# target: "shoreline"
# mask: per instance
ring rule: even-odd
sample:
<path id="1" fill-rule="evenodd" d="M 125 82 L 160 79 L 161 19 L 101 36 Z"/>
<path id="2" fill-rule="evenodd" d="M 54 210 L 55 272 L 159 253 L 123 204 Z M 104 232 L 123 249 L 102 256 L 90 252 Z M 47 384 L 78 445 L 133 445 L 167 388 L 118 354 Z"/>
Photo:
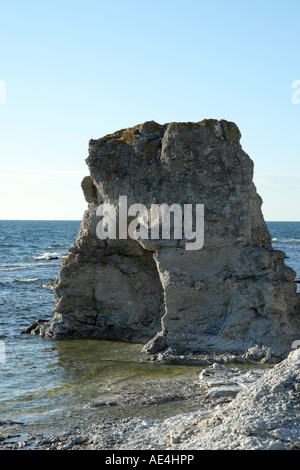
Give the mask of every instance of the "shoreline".
<path id="1" fill-rule="evenodd" d="M 91 425 L 78 425 L 66 431 L 51 433 L 32 433 L 29 426 L 19 422 L 9 421 L 0 421 L 0 450 L 28 450 L 32 449 L 53 450 L 67 450 L 101 449 L 106 450 L 117 449 L 120 442 L 120 432 L 126 434 L 128 430 L 142 423 L 152 423 L 168 419 L 172 419 L 177 416 L 176 409 L 181 410 L 180 414 L 197 413 L 201 410 L 212 409 L 219 404 L 229 402 L 227 397 L 209 398 L 202 387 L 196 381 L 186 378 L 162 378 L 151 380 L 142 380 L 134 381 L 121 393 L 117 386 L 111 386 L 111 393 L 104 398 L 102 394 L 98 400 L 94 400 L 82 406 L 87 410 L 95 410 L 95 416 L 98 410 L 112 410 L 111 417 L 95 417 Z M 120 416 L 127 413 L 127 417 L 119 417 L 113 416 L 117 410 Z M 161 419 L 150 417 L 161 415 Z"/>
<path id="2" fill-rule="evenodd" d="M 95 400 L 86 405 L 86 409 L 98 410 L 102 408 L 127 410 L 127 417 L 116 417 L 96 418 L 84 426 L 79 423 L 71 429 L 57 434 L 33 433 L 20 423 L 0 422 L 1 439 L 0 450 L 134 450 L 217 449 L 300 449 L 300 349 L 294 351 L 283 361 L 270 368 L 248 368 L 230 367 L 216 363 L 202 369 L 197 380 L 193 381 L 188 378 L 161 378 L 154 380 L 141 380 L 136 383 L 132 382 L 123 393 L 112 389 L 107 400 Z M 170 416 L 163 415 L 169 405 L 174 407 Z M 156 418 L 151 418 L 148 411 L 155 410 Z M 221 438 L 216 437 L 221 431 Z M 132 417 L 129 410 L 133 411 Z"/>

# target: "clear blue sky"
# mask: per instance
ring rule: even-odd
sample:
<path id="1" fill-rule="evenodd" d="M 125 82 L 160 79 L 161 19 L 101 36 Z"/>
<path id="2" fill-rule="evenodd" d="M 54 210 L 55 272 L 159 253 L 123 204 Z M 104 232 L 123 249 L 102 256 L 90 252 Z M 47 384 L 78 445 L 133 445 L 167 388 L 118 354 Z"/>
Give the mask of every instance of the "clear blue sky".
<path id="1" fill-rule="evenodd" d="M 0 1 L 1 26 L 0 31 L 0 80 L 6 87 L 5 104 L 0 104 L 0 219 L 81 219 L 86 206 L 80 187 L 81 178 L 88 173 L 86 163 L 89 140 L 151 119 L 161 123 L 176 121 L 199 121 L 205 118 L 227 119 L 236 122 L 242 134 L 242 146 L 255 163 L 255 185 L 264 202 L 263 211 L 266 220 L 300 220 L 300 128 L 300 105 L 292 103 L 292 83 L 300 78 L 299 41 L 300 19 L 300 0 L 215 0 L 211 2 L 200 0 L 139 0 L 86 0 Z"/>

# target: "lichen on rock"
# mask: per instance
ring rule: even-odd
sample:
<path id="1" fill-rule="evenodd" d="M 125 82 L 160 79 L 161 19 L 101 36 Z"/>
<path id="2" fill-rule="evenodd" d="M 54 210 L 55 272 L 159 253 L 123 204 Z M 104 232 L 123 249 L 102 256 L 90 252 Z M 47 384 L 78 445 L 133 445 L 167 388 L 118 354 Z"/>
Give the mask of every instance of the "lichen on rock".
<path id="1" fill-rule="evenodd" d="M 161 125 L 152 121 L 90 141 L 87 163 L 90 174 L 81 182 L 84 196 L 88 204 L 77 239 L 63 263 L 55 287 L 55 315 L 51 321 L 38 326 L 34 333 L 53 338 L 93 338 L 141 342 L 150 355 L 163 350 L 179 354 L 232 354 L 245 360 L 278 361 L 287 356 L 293 341 L 300 338 L 300 303 L 296 288 L 294 271 L 285 264 L 285 254 L 272 248 L 271 239 L 261 211 L 262 202 L 253 182 L 253 162 L 240 145 L 241 134 L 235 123 L 210 119 L 196 123 L 172 123 Z M 158 239 L 142 240 L 129 238 L 101 239 L 97 236 L 98 206 L 106 202 L 117 208 L 120 196 L 127 196 L 128 205 L 139 203 L 149 207 L 153 204 L 204 204 L 204 247 L 198 250 L 185 250 L 185 241 L 171 236 L 169 240 Z"/>

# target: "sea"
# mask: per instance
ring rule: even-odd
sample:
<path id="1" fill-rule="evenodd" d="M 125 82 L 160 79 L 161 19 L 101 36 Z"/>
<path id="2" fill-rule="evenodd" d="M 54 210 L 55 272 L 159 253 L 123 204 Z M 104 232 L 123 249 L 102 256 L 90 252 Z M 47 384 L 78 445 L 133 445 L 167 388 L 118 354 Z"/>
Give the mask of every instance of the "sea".
<path id="1" fill-rule="evenodd" d="M 54 435 L 100 418 L 111 417 L 137 416 L 141 413 L 145 416 L 156 418 L 154 406 L 141 410 L 112 407 L 94 407 L 88 405 L 109 396 L 109 391 L 112 386 L 122 393 L 129 382 L 144 380 L 154 380 L 163 377 L 188 377 L 192 380 L 197 380 L 200 367 L 158 364 L 147 361 L 140 344 L 82 339 L 53 340 L 22 333 L 29 325 L 38 319 L 50 320 L 53 316 L 54 302 L 54 286 L 62 261 L 77 237 L 81 221 L 2 221 L 0 223 L 0 442 L 1 440 L 1 423 L 22 423 L 31 434 Z M 286 264 L 296 271 L 296 280 L 300 280 L 300 222 L 267 222 L 274 249 L 283 250 L 286 254 Z M 160 418 L 187 411 L 176 402 L 176 406 L 169 404 L 159 409 Z"/>

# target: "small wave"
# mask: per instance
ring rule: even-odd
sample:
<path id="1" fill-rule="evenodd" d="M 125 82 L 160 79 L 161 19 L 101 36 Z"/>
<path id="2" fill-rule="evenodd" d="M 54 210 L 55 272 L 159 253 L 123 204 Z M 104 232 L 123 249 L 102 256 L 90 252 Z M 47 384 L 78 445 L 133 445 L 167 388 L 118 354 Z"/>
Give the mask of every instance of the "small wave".
<path id="1" fill-rule="evenodd" d="M 10 265 L 0 265 L 0 270 L 3 271 L 13 271 L 23 269 L 27 269 L 33 266 L 31 265 L 33 264 L 23 265 L 17 265 L 14 264 Z"/>
<path id="2" fill-rule="evenodd" d="M 47 252 L 32 258 L 39 260 L 56 260 L 61 258 L 61 254 L 56 252 L 50 253 L 52 252 Z"/>
<path id="3" fill-rule="evenodd" d="M 297 245 L 300 244 L 300 239 L 278 239 L 275 237 L 276 238 L 272 238 L 272 242 L 283 243 L 289 244 L 293 244 Z"/>
<path id="4" fill-rule="evenodd" d="M 15 283 L 16 282 L 28 283 L 37 281 L 40 278 L 36 277 L 34 278 L 29 278 L 19 279 L 15 279 Z"/>
<path id="5" fill-rule="evenodd" d="M 34 263 L 23 265 L 12 264 L 10 265 L 0 265 L 0 271 L 12 271 L 28 269 L 34 267 L 34 268 L 47 265 L 49 263 L 45 263 L 38 263 L 34 264 Z"/>

